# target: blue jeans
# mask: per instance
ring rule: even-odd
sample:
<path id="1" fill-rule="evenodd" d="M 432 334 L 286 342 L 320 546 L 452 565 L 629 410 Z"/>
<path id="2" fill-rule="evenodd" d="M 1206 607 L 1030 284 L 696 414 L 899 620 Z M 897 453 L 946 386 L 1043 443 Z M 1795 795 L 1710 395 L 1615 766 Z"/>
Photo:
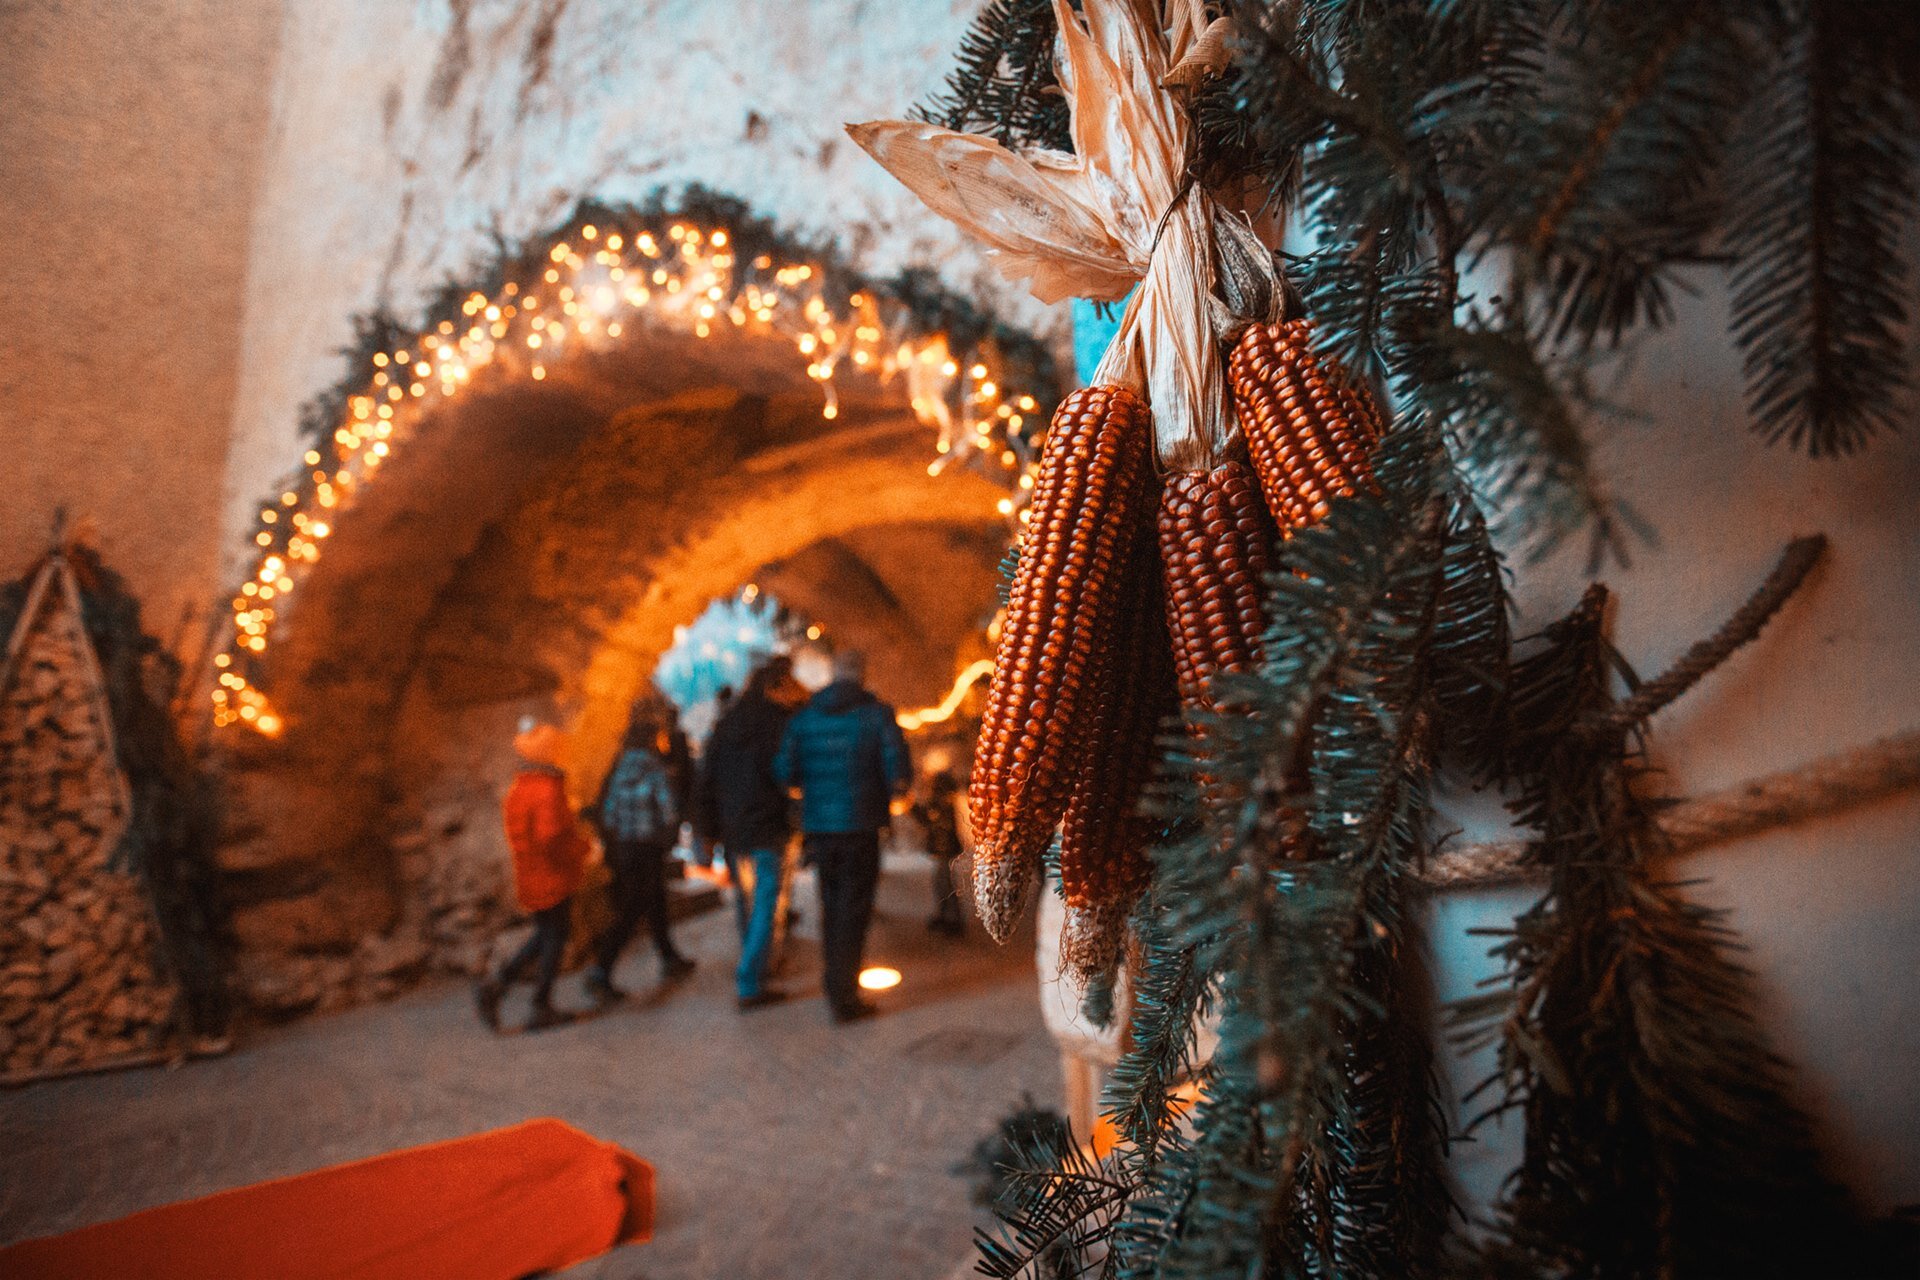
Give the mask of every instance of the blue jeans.
<path id="1" fill-rule="evenodd" d="M 760 848 L 745 852 L 752 869 L 752 898 L 749 906 L 741 880 L 741 861 L 729 849 L 727 858 L 735 883 L 735 907 L 742 934 L 741 958 L 736 974 L 737 994 L 744 999 L 760 996 L 772 943 L 783 869 L 783 850 L 776 848 Z"/>

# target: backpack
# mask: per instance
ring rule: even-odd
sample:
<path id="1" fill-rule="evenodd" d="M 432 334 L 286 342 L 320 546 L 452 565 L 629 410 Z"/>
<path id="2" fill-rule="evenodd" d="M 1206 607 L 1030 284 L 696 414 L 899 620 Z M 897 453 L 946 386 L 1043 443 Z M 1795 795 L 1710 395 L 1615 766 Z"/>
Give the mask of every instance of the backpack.
<path id="1" fill-rule="evenodd" d="M 679 822 L 673 799 L 671 780 L 666 764 L 655 752 L 640 748 L 623 750 L 606 782 L 597 814 L 602 832 L 610 840 L 647 841 L 667 839 L 678 830 Z"/>

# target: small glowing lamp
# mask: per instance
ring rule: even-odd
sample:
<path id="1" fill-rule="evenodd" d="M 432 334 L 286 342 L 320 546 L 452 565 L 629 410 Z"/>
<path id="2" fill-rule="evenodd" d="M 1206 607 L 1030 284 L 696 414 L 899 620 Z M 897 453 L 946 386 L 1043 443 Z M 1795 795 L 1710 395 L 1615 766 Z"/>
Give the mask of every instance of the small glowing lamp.
<path id="1" fill-rule="evenodd" d="M 860 973 L 858 979 L 859 986 L 864 990 L 873 991 L 889 990 L 899 985 L 902 979 L 901 973 L 897 969 L 876 966 L 864 968 Z"/>

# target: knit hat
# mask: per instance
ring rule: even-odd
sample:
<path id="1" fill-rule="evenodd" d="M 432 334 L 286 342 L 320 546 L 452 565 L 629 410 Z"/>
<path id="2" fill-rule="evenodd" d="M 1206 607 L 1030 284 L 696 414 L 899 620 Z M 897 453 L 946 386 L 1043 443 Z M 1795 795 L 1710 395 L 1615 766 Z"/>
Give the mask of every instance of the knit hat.
<path id="1" fill-rule="evenodd" d="M 513 741 L 513 747 L 517 755 L 529 763 L 561 769 L 569 744 L 568 735 L 554 725 L 535 721 L 529 717 L 522 720 L 519 731 Z"/>

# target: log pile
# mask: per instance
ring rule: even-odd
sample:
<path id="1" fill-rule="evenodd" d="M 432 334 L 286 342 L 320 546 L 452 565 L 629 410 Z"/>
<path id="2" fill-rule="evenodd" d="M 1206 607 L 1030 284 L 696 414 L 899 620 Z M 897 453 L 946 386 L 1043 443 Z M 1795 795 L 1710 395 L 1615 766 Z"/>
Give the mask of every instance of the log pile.
<path id="1" fill-rule="evenodd" d="M 171 1035 L 179 991 L 162 962 L 157 932 L 143 886 L 136 876 L 111 864 L 131 813 L 128 789 L 115 757 L 111 723 L 94 654 L 82 625 L 78 597 L 64 563 L 56 555 L 41 572 L 0 668 L 0 1075 L 13 1080 L 151 1054 Z"/>

